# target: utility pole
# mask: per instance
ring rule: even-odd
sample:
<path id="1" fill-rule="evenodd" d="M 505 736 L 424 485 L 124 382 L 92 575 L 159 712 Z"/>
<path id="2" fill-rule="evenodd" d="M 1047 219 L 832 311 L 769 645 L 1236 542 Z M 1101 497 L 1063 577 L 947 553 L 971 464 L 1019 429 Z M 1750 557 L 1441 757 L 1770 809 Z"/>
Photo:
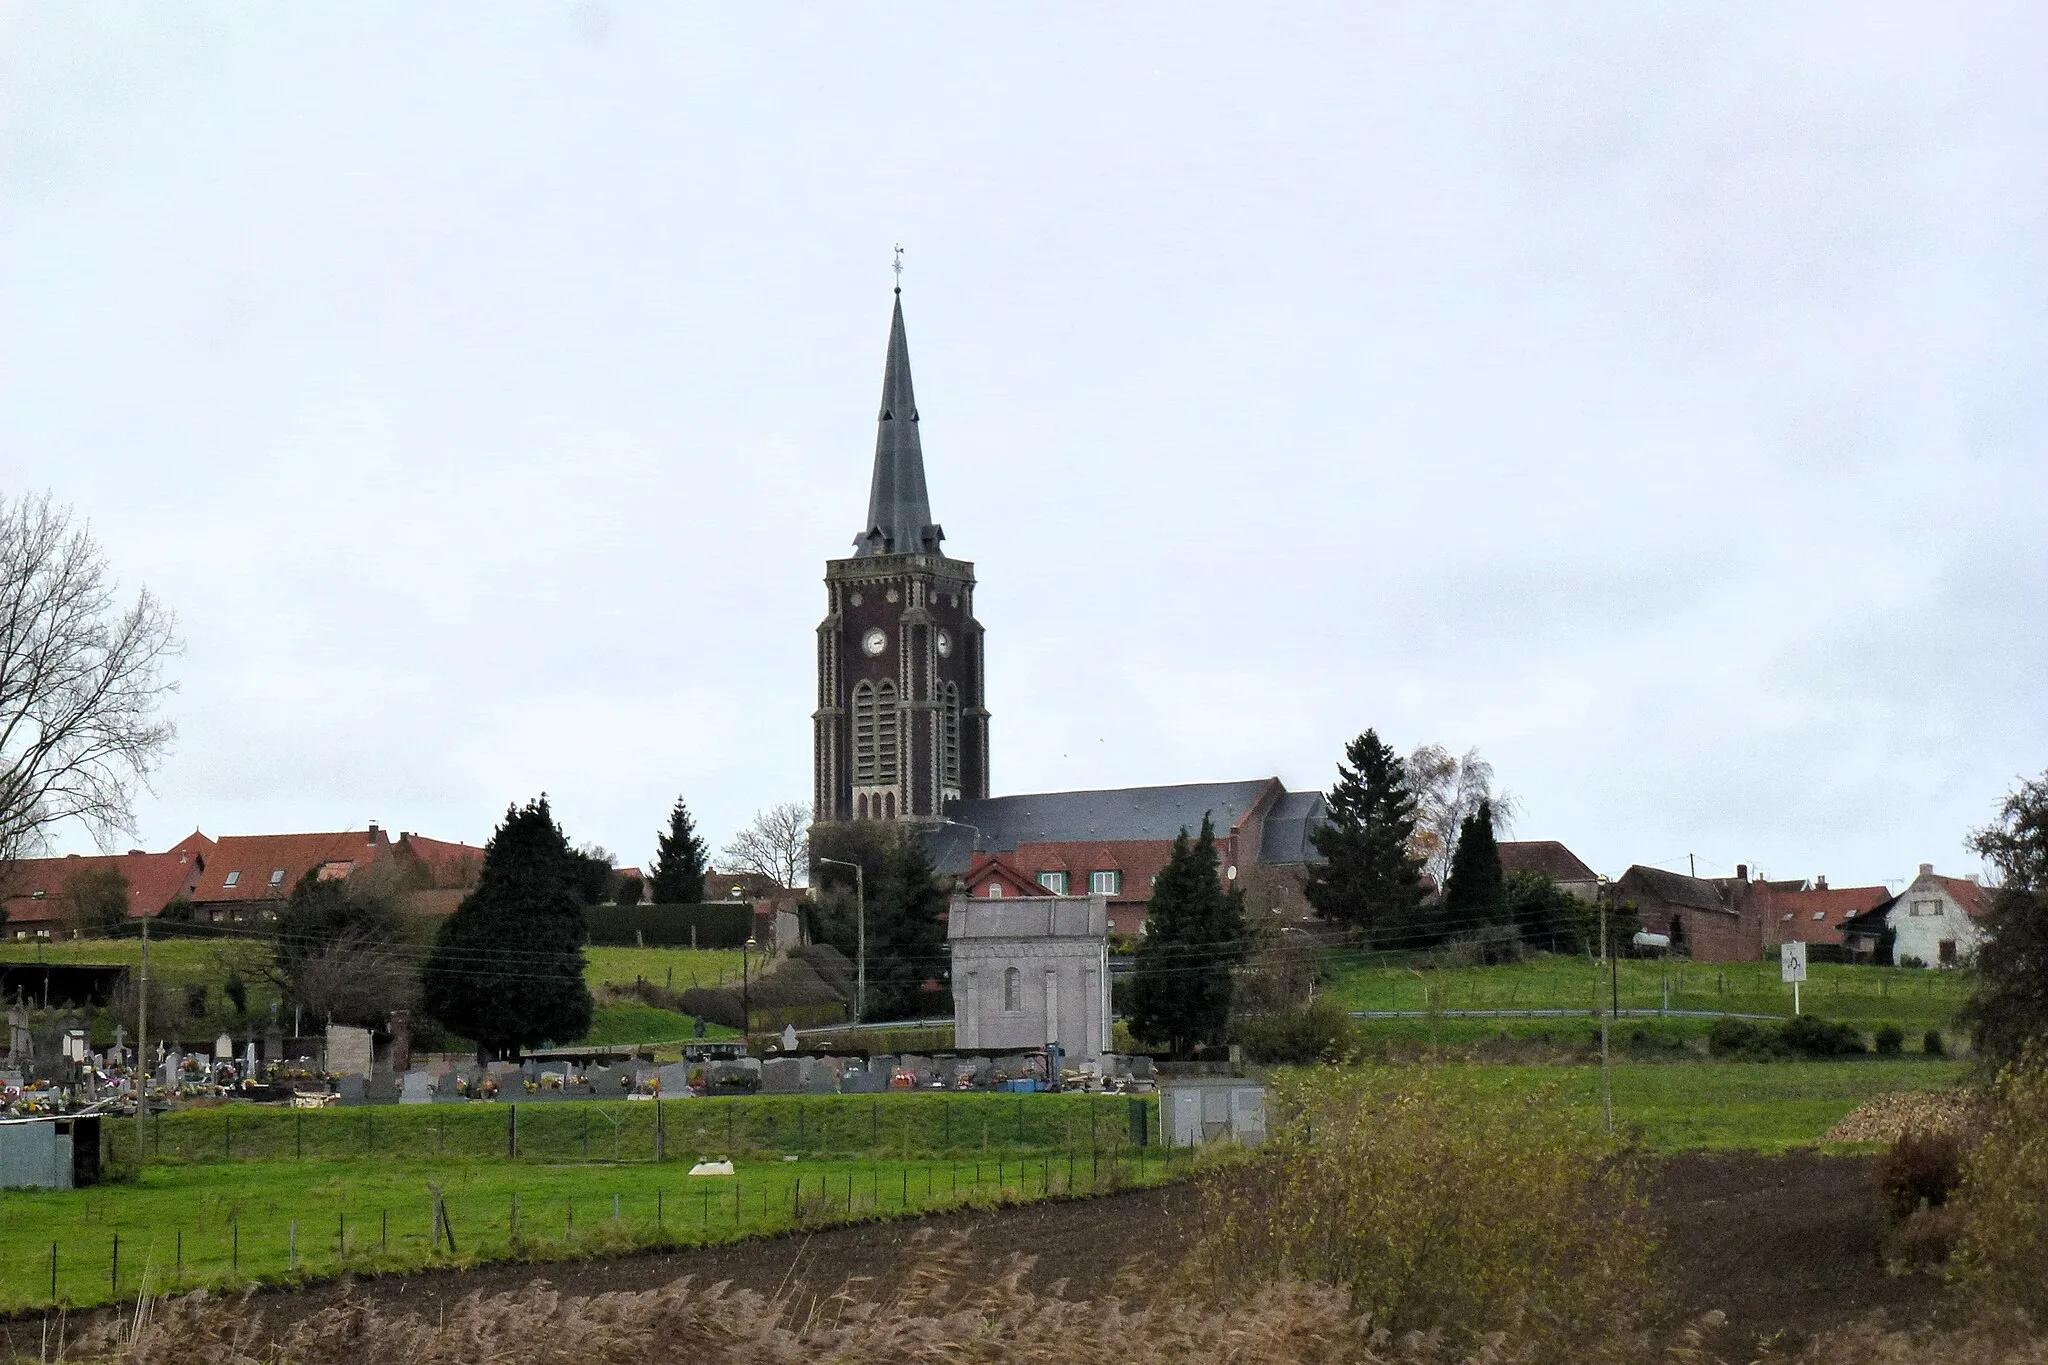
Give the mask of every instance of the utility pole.
<path id="1" fill-rule="evenodd" d="M 849 868 L 854 871 L 856 880 L 857 914 L 856 996 L 855 1022 L 863 1022 L 865 1015 L 865 940 L 864 873 L 860 864 L 851 861 L 820 857 L 816 860 L 821 864 L 828 864 Z"/>
<path id="2" fill-rule="evenodd" d="M 137 1169 L 141 1167 L 146 1132 L 147 1116 L 146 1098 L 150 1071 L 147 1049 L 148 970 L 149 966 L 149 918 L 145 916 L 141 922 L 141 945 L 136 1066 L 134 1078 L 137 1102 L 136 1127 Z"/>
<path id="3" fill-rule="evenodd" d="M 1600 1013 L 1600 1044 L 1601 1088 L 1606 1129 L 1611 1135 L 1613 1126 L 1611 1087 L 1609 1071 L 1609 1025 L 1607 1013 Z M 1600 962 L 1604 973 L 1608 967 L 1608 890 L 1603 885 L 1600 889 L 1600 935 L 1601 945 Z"/>

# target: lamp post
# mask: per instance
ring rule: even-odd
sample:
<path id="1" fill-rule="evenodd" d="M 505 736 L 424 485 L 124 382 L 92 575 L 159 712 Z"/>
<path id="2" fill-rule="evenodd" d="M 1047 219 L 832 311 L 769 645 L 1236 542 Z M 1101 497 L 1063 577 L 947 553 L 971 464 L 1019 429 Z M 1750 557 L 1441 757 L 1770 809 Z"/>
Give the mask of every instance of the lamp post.
<path id="1" fill-rule="evenodd" d="M 743 1025 L 743 1047 L 746 1054 L 751 1055 L 751 1017 L 749 975 L 749 953 L 759 948 L 754 936 L 751 932 L 742 947 Z"/>
<path id="2" fill-rule="evenodd" d="M 850 868 L 855 873 L 857 906 L 856 1003 L 856 1023 L 865 1019 L 865 941 L 864 874 L 861 865 L 851 861 L 820 857 L 816 861 L 820 864 L 827 864 Z"/>

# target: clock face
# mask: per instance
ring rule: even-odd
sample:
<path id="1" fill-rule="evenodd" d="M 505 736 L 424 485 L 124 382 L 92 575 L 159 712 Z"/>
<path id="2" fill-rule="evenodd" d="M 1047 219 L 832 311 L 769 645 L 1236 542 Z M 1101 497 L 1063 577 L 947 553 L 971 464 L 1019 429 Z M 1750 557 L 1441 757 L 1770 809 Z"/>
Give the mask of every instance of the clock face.
<path id="1" fill-rule="evenodd" d="M 886 650 L 887 641 L 885 633 L 879 627 L 871 627 L 865 633 L 862 640 L 863 649 L 870 656 L 878 656 Z"/>
<path id="2" fill-rule="evenodd" d="M 942 657 L 949 657 L 953 647 L 953 640 L 948 632 L 940 630 L 936 638 L 936 646 L 938 654 Z"/>

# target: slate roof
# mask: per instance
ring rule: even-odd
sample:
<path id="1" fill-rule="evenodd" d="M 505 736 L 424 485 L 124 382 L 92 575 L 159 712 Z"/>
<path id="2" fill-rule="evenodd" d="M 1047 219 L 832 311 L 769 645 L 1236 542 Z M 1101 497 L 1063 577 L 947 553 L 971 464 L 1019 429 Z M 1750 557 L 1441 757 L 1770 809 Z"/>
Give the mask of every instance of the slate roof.
<path id="1" fill-rule="evenodd" d="M 1259 858 L 1265 864 L 1297 865 L 1322 861 L 1322 856 L 1310 839 L 1311 832 L 1327 819 L 1327 804 L 1323 792 L 1313 791 L 1287 792 L 1280 796 L 1266 816 Z"/>
<path id="2" fill-rule="evenodd" d="M 1624 873 L 1618 886 L 1623 892 L 1667 904 L 1732 913 L 1731 907 L 1725 903 L 1720 892 L 1712 882 L 1657 868 L 1633 865 Z"/>
<path id="3" fill-rule="evenodd" d="M 895 301 L 885 364 L 885 374 L 867 520 L 860 534 L 855 537 L 856 558 L 882 554 L 939 553 L 943 530 L 932 521 L 919 436 L 919 415 L 915 402 L 899 288 Z"/>
<path id="4" fill-rule="evenodd" d="M 1597 875 L 1561 842 L 1552 840 L 1500 842 L 1498 848 L 1504 873 L 1540 872 L 1560 884 L 1598 881 Z"/>
<path id="5" fill-rule="evenodd" d="M 1228 834 L 1276 779 L 1267 778 L 1248 781 L 1015 795 L 952 803 L 945 814 L 951 822 L 934 830 L 929 846 L 940 871 L 953 874 L 967 872 L 973 852 L 1010 853 L 1021 843 L 1172 840 L 1183 829 L 1198 831 L 1204 813 L 1208 812 L 1219 835 Z"/>

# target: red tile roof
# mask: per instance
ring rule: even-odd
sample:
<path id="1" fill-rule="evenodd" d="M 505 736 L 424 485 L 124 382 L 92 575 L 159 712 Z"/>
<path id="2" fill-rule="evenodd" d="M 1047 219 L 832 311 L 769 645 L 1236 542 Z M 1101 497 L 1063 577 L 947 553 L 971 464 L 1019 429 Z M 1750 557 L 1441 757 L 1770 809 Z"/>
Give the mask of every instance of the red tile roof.
<path id="1" fill-rule="evenodd" d="M 1553 840 L 1501 842 L 1498 846 L 1503 871 L 1509 873 L 1528 871 L 1544 873 L 1557 883 L 1585 883 L 1597 881 L 1597 875 L 1563 844 Z"/>
<path id="2" fill-rule="evenodd" d="M 316 868 L 328 869 L 328 875 L 345 876 L 391 854 L 392 844 L 387 833 L 373 826 L 367 831 L 222 837 L 218 842 L 191 900 L 200 905 L 284 899 L 305 873 Z"/>
<path id="3" fill-rule="evenodd" d="M 1989 909 L 1986 889 L 1978 881 L 1935 874 L 1930 878 L 1939 884 L 1961 907 L 1973 919 L 1980 918 Z"/>
<path id="4" fill-rule="evenodd" d="M 438 840 L 412 832 L 402 832 L 392 850 L 399 856 L 416 861 L 428 870 L 434 888 L 466 888 L 474 885 L 481 868 L 484 849 L 464 843 Z"/>
<path id="5" fill-rule="evenodd" d="M 70 909 L 66 893 L 73 877 L 86 870 L 110 867 L 120 870 L 130 887 L 128 914 L 133 919 L 154 916 L 180 895 L 191 893 L 214 841 L 196 831 L 170 850 L 156 855 L 137 850 L 117 855 L 71 855 L 63 857 L 19 860 L 0 872 L 0 887 L 4 887 L 8 925 L 46 924 L 66 918 Z"/>
<path id="6" fill-rule="evenodd" d="M 1843 926 L 1852 917 L 1863 914 L 1892 899 L 1892 893 L 1884 886 L 1789 890 L 1752 890 L 1767 921 L 1766 934 L 1779 942 L 1841 943 Z"/>
<path id="7" fill-rule="evenodd" d="M 1003 896 L 1018 897 L 1051 896 L 1052 892 L 1037 882 L 1035 875 L 1026 872 L 1001 855 L 977 855 L 977 863 L 962 879 L 963 888 L 968 896 L 986 896 L 986 887 L 993 882 L 1003 883 Z"/>

